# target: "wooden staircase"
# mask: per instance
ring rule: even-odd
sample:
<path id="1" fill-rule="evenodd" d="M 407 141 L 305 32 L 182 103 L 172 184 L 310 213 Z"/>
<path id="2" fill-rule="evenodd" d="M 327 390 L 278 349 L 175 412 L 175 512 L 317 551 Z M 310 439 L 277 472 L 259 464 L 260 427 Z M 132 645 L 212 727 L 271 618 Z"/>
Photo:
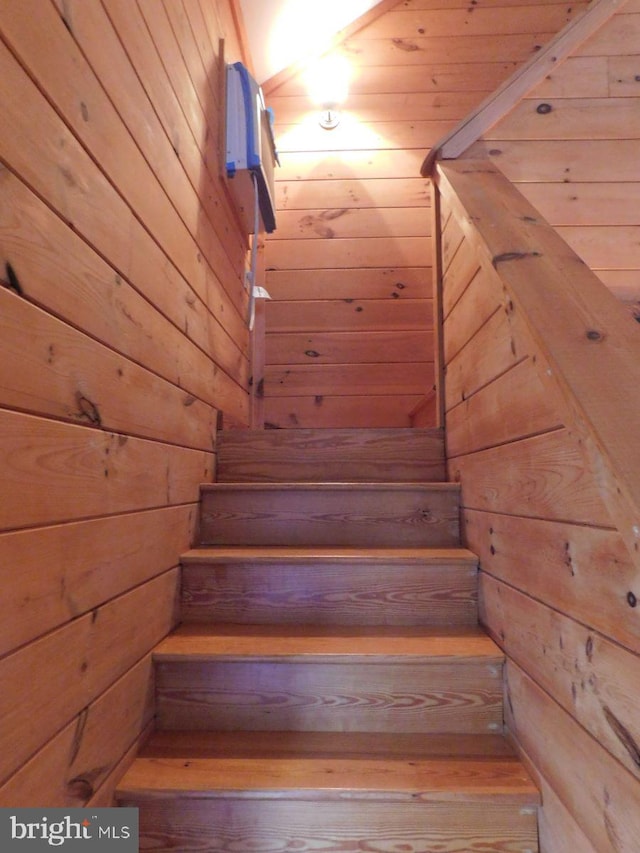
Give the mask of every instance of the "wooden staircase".
<path id="1" fill-rule="evenodd" d="M 502 652 L 476 624 L 476 560 L 458 541 L 458 486 L 444 482 L 442 435 L 430 430 L 294 430 L 221 434 L 217 484 L 202 486 L 200 546 L 183 556 L 182 626 L 156 649 L 157 729 L 120 784 L 118 802 L 140 808 L 141 850 L 225 853 L 353 853 L 536 852 L 538 792 L 502 734 Z"/>

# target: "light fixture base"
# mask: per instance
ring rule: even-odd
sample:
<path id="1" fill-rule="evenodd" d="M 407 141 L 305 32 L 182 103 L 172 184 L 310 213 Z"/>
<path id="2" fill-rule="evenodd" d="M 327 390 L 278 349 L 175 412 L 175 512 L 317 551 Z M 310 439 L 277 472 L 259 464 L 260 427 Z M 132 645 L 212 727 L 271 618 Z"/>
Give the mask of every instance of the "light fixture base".
<path id="1" fill-rule="evenodd" d="M 338 126 L 340 122 L 340 115 L 339 111 L 327 107 L 320 112 L 319 123 L 322 128 L 326 130 L 331 130 Z"/>

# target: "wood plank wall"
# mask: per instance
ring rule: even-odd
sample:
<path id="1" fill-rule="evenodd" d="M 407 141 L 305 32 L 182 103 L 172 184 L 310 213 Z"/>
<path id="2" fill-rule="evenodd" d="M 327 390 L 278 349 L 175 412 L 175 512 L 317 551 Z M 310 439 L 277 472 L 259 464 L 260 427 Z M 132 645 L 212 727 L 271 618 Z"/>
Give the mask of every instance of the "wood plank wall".
<path id="1" fill-rule="evenodd" d="M 227 0 L 18 0 L 0 0 L 0 186 L 0 278 L 0 459 L 0 805 L 49 806 L 109 805 L 114 784 L 153 716 L 150 650 L 174 625 L 179 554 L 191 545 L 200 482 L 212 480 L 217 414 L 248 422 L 248 347 L 243 280 L 247 247 L 219 176 L 220 86 L 219 38 L 225 37 L 227 56 L 241 58 Z"/>
<path id="2" fill-rule="evenodd" d="M 433 320 L 430 245 L 430 190 L 420 175 L 420 164 L 431 146 L 585 6 L 586 2 L 515 3 L 503 0 L 405 0 L 348 39 L 338 52 L 349 60 L 352 70 L 350 93 L 341 125 L 332 131 L 321 130 L 307 95 L 302 72 L 266 91 L 276 117 L 276 132 L 282 167 L 275 172 L 279 227 L 266 241 L 266 286 L 273 300 L 266 305 L 265 420 L 276 427 L 389 427 L 410 425 L 410 412 L 433 386 Z"/>
<path id="3" fill-rule="evenodd" d="M 628 0 L 612 18 L 524 100 L 464 156 L 488 156 L 512 180 L 598 276 L 625 303 L 636 318 L 640 320 L 640 90 L 640 1 Z"/>
<path id="4" fill-rule="evenodd" d="M 542 788 L 541 848 L 542 852 L 635 850 L 640 833 L 640 720 L 637 713 L 640 690 L 640 576 L 605 505 L 592 467 L 586 466 L 580 440 L 565 421 L 565 406 L 545 378 L 551 373 L 499 274 L 501 255 L 492 263 L 478 255 L 469 220 L 445 186 L 441 218 L 444 264 L 444 341 L 446 368 L 446 434 L 449 477 L 462 483 L 464 543 L 480 556 L 481 619 L 508 656 L 505 705 L 508 725 L 527 757 Z M 636 327 L 620 312 L 631 336 Z M 571 266 L 566 251 L 560 260 Z"/>

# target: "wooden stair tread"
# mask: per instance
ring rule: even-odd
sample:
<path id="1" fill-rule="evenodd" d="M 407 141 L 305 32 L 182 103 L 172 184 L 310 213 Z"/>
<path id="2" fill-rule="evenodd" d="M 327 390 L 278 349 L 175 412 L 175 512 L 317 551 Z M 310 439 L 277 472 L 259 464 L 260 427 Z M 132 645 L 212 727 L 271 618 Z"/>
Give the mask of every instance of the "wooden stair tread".
<path id="1" fill-rule="evenodd" d="M 325 562 L 408 563 L 443 563 L 458 564 L 462 563 L 477 564 L 477 556 L 467 549 L 461 548 L 380 548 L 312 546 L 307 547 L 267 546 L 203 546 L 189 550 L 182 555 L 181 560 L 184 564 L 215 563 L 245 563 L 249 561 L 310 563 Z"/>
<path id="2" fill-rule="evenodd" d="M 367 800 L 402 802 L 473 801 L 499 802 L 534 807 L 540 802 L 538 792 L 519 760 L 499 746 L 495 737 L 442 737 L 341 733 L 263 733 L 164 732 L 154 734 L 120 783 L 118 798 L 182 796 L 213 798 L 233 796 L 264 799 Z"/>
<path id="3" fill-rule="evenodd" d="M 481 660 L 488 665 L 501 664 L 504 658 L 502 651 L 480 628 L 472 627 L 451 629 L 416 627 L 376 626 L 269 625 L 215 625 L 195 623 L 181 626 L 154 649 L 154 658 L 157 662 L 170 661 L 192 661 L 218 659 L 233 660 L 255 660 L 284 659 L 288 661 L 303 660 L 341 660 L 353 662 L 359 659 L 408 662 L 427 660 L 432 663 L 440 659 L 448 661 Z"/>

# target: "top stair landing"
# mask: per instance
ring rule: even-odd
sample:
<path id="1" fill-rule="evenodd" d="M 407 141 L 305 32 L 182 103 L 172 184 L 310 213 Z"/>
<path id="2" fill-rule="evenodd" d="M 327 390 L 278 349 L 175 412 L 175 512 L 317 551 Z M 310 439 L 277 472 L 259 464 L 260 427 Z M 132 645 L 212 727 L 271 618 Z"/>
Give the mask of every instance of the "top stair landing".
<path id="1" fill-rule="evenodd" d="M 446 479 L 443 430 L 435 429 L 282 429 L 284 430 L 227 431 L 219 432 L 217 442 L 217 483 L 331 482 L 335 483 L 442 482 Z"/>

